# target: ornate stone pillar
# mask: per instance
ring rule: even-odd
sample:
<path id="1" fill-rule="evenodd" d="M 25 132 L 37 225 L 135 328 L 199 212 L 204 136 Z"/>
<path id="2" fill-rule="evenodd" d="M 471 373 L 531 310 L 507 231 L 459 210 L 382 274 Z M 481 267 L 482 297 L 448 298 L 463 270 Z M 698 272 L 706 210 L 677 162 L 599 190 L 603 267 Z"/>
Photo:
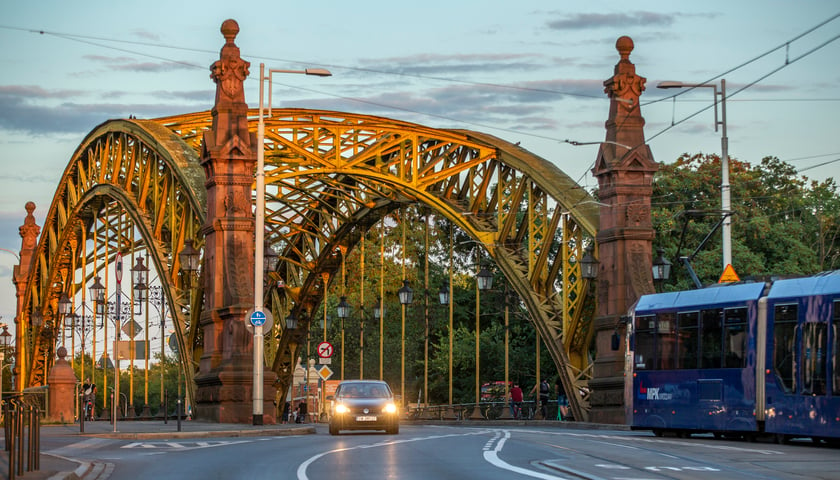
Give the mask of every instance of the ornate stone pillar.
<path id="1" fill-rule="evenodd" d="M 23 312 L 23 301 L 28 282 L 29 272 L 34 259 L 37 245 L 37 240 L 40 233 L 41 227 L 37 225 L 33 213 L 36 207 L 35 203 L 30 201 L 25 204 L 26 216 L 23 225 L 19 227 L 19 233 L 22 239 L 19 264 L 14 267 L 13 274 L 13 280 L 16 290 L 17 303 L 15 320 L 16 344 L 14 357 L 15 365 L 12 371 L 12 390 L 17 391 L 22 391 L 28 379 L 22 377 L 21 375 L 25 370 L 27 352 L 26 337 L 26 323 L 30 312 Z"/>
<path id="2" fill-rule="evenodd" d="M 618 351 L 611 351 L 611 338 L 616 328 L 622 333 L 624 328 L 619 319 L 641 295 L 654 292 L 651 274 L 653 230 L 651 220 L 650 203 L 653 176 L 658 167 L 644 138 L 644 120 L 640 112 L 639 97 L 644 90 L 646 79 L 637 75 L 629 57 L 634 45 L 630 37 L 622 36 L 615 43 L 621 58 L 614 70 L 614 76 L 604 82 L 605 92 L 610 98 L 610 111 L 606 125 L 606 138 L 599 151 L 593 174 L 599 181 L 600 225 L 596 239 L 598 247 L 600 266 L 598 277 L 598 314 L 595 322 L 596 340 L 596 358 L 593 372 L 590 421 L 605 423 L 625 423 L 624 398 L 624 346 Z"/>
<path id="3" fill-rule="evenodd" d="M 47 419 L 61 423 L 68 423 L 72 424 L 75 420 L 75 415 L 74 411 L 76 391 L 75 387 L 78 380 L 71 365 L 65 358 L 67 355 L 67 349 L 63 346 L 58 349 L 57 354 L 58 358 L 55 362 L 53 367 L 50 371 L 47 381 L 49 388 L 49 401 Z"/>
<path id="4" fill-rule="evenodd" d="M 196 416 L 201 419 L 226 423 L 250 423 L 252 419 L 253 336 L 246 328 L 246 313 L 253 305 L 254 216 L 251 201 L 256 159 L 256 136 L 248 131 L 248 108 L 244 98 L 243 82 L 249 73 L 249 62 L 242 60 L 234 40 L 240 28 L 234 20 L 226 20 L 220 29 L 226 41 L 221 50 L 220 59 L 211 66 L 211 77 L 216 84 L 215 106 L 212 110 L 212 129 L 204 133 L 202 148 L 202 165 L 205 169 L 207 194 L 207 220 L 201 231 L 205 234 L 204 269 L 204 309 L 200 320 L 205 342 L 196 380 Z M 273 405 L 275 376 L 269 372 L 265 375 L 264 398 L 268 399 L 264 408 L 264 424 L 275 423 Z"/>

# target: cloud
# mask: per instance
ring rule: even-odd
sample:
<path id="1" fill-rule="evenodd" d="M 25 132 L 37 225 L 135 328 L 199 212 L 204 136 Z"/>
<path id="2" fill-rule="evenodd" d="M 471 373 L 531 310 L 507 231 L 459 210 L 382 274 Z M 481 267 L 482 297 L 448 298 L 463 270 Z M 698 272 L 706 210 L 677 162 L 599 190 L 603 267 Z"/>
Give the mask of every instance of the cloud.
<path id="1" fill-rule="evenodd" d="M 455 76 L 467 73 L 514 72 L 527 71 L 531 72 L 543 69 L 547 67 L 544 56 L 539 54 L 510 54 L 506 53 L 490 54 L 458 54 L 444 55 L 425 53 L 413 55 L 359 60 L 362 65 L 359 70 L 398 75 L 414 75 L 419 76 L 442 75 Z"/>
<path id="2" fill-rule="evenodd" d="M 160 37 L 159 35 L 150 31 L 142 29 L 136 29 L 131 31 L 131 35 L 142 39 L 154 41 L 159 41 Z"/>
<path id="3" fill-rule="evenodd" d="M 101 64 L 106 65 L 109 70 L 114 71 L 150 73 L 168 72 L 184 70 L 193 70 L 197 68 L 204 68 L 186 61 L 173 60 L 171 61 L 139 61 L 134 57 L 120 56 L 86 55 L 83 58 L 97 64 Z M 73 74 L 81 77 L 100 74 L 100 72 L 94 71 L 84 71 Z"/>
<path id="4" fill-rule="evenodd" d="M 0 84 L 0 97 L 5 96 L 9 96 L 49 98 L 64 98 L 76 96 L 83 94 L 83 90 L 54 90 L 50 91 L 38 86 L 26 85 L 11 85 L 1 86 Z"/>
<path id="5" fill-rule="evenodd" d="M 22 132 L 36 136 L 43 136 L 57 134 L 83 134 L 104 121 L 113 118 L 126 118 L 131 114 L 145 119 L 207 109 L 213 100 L 213 90 L 181 91 L 156 91 L 151 94 L 154 103 L 85 102 L 85 97 L 92 96 L 100 100 L 119 98 L 130 94 L 122 91 L 88 92 L 73 90 L 61 90 L 51 91 L 32 86 L 2 86 L 0 90 L 0 130 Z M 59 103 L 52 103 L 48 101 L 61 98 L 66 101 Z M 195 103 L 202 103 L 197 109 Z"/>
<path id="6" fill-rule="evenodd" d="M 580 13 L 562 16 L 558 19 L 549 21 L 546 25 L 553 30 L 580 30 L 598 28 L 608 28 L 634 26 L 670 26 L 675 20 L 675 15 L 654 12 L 636 11 L 638 12 L 604 14 L 600 13 Z"/>

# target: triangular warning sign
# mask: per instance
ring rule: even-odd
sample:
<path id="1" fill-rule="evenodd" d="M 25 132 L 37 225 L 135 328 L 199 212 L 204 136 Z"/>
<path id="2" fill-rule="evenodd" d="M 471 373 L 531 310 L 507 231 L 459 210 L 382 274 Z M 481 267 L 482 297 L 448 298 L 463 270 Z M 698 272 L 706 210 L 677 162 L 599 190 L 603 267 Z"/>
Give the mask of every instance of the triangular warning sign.
<path id="1" fill-rule="evenodd" d="M 718 282 L 719 283 L 724 283 L 739 282 L 740 279 L 731 264 L 727 264 L 727 265 L 722 274 Z"/>

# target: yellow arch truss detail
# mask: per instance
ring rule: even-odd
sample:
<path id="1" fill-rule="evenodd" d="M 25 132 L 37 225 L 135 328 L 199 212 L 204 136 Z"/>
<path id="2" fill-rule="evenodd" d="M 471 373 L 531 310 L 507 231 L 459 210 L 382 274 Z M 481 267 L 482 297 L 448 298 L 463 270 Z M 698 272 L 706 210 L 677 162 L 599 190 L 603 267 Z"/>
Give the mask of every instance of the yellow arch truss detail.
<path id="1" fill-rule="evenodd" d="M 280 268 L 273 276 L 283 278 L 287 287 L 270 291 L 267 300 L 277 318 L 283 318 L 290 298 L 297 309 L 311 310 L 324 298 L 323 274 L 334 279 L 341 263 L 336 251 L 350 251 L 369 227 L 402 204 L 423 203 L 449 219 L 482 244 L 527 307 L 539 335 L 546 344 L 568 392 L 581 392 L 588 375 L 591 334 L 591 304 L 594 300 L 580 274 L 579 262 L 585 241 L 594 236 L 598 223 L 596 202 L 570 178 L 545 159 L 490 135 L 471 131 L 435 129 L 386 118 L 329 111 L 275 108 L 266 120 L 266 237 L 280 256 Z M 208 111 L 153 120 L 115 120 L 101 125 L 86 138 L 69 164 L 48 214 L 27 299 L 44 310 L 42 299 L 49 297 L 54 303 L 62 290 L 75 295 L 102 265 L 107 266 L 115 252 L 146 250 L 169 283 L 167 294 L 172 311 L 179 312 L 181 362 L 191 362 L 195 335 L 185 312 L 198 319 L 200 302 L 189 308 L 187 290 L 179 288 L 177 255 L 187 238 L 203 244 L 198 227 L 204 222 L 204 175 L 197 162 L 202 132 L 210 128 L 212 119 Z M 283 332 L 273 364 L 274 371 L 289 371 L 308 324 L 292 332 Z M 570 395 L 575 418 L 586 419 L 587 398 Z M 29 385 L 42 380 L 47 366 L 34 361 Z M 54 344 L 40 335 L 32 358 Z M 256 130 L 256 110 L 249 111 L 251 129 Z M 77 272 L 73 282 L 63 282 L 70 272 Z M 97 244 L 93 253 L 78 245 Z"/>

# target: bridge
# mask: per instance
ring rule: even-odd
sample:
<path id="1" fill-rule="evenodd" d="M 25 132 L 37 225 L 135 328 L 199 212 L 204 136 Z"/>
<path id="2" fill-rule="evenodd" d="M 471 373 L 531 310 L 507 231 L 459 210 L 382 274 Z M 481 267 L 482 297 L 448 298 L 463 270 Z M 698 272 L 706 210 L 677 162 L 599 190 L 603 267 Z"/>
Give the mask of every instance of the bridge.
<path id="1" fill-rule="evenodd" d="M 254 307 L 254 212 L 257 204 L 254 183 L 256 151 L 262 147 L 265 160 L 265 246 L 278 255 L 263 288 L 265 307 L 278 321 L 266 337 L 266 412 L 274 398 L 285 398 L 297 358 L 317 320 L 312 313 L 325 307 L 330 288 L 342 275 L 345 256 L 364 245 L 365 234 L 385 221 L 398 222 L 405 208 L 420 205 L 473 240 L 514 291 L 557 369 L 575 418 L 621 422 L 623 352 L 610 351 L 609 340 L 621 315 L 637 296 L 652 290 L 651 267 L 650 187 L 655 166 L 645 141 L 638 99 L 645 86 L 629 59 L 633 41 L 623 36 L 617 43 L 620 59 L 604 88 L 611 100 L 605 138 L 593 169 L 601 187 L 597 201 L 551 162 L 492 135 L 469 130 L 439 129 L 387 118 L 343 112 L 302 109 L 274 109 L 264 119 L 264 144 L 255 141 L 259 112 L 246 104 L 241 83 L 250 71 L 234 43 L 239 27 L 230 19 L 221 26 L 226 43 L 211 70 L 218 89 L 213 110 L 154 119 L 113 119 L 100 124 L 83 139 L 65 169 L 42 227 L 36 226 L 29 203 L 15 282 L 18 291 L 16 368 L 18 390 L 45 384 L 66 330 L 75 328 L 72 312 L 87 308 L 104 323 L 105 357 L 112 336 L 114 359 L 124 324 L 110 320 L 123 297 L 129 318 L 145 318 L 148 332 L 148 277 L 123 290 L 120 271 L 143 275 L 144 267 L 158 276 L 162 305 L 169 314 L 187 387 L 187 401 L 199 416 L 219 421 L 248 422 L 251 418 L 253 337 L 246 326 L 247 311 Z M 600 259 L 597 283 L 585 278 L 580 267 L 588 245 Z M 289 328 L 281 319 L 298 318 L 296 328 Z M 108 316 L 108 299 L 116 296 L 116 306 Z M 145 312 L 138 315 L 131 306 L 145 303 Z"/>

